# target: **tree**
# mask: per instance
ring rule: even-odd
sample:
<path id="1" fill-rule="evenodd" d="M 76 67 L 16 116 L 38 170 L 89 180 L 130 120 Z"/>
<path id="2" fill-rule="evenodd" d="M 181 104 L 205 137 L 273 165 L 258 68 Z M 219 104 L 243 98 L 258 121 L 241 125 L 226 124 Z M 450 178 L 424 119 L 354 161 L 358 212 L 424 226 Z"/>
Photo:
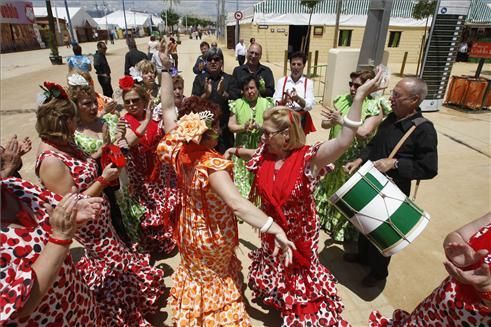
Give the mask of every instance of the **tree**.
<path id="1" fill-rule="evenodd" d="M 172 33 L 174 30 L 174 25 L 177 25 L 179 21 L 180 15 L 175 12 L 171 9 L 166 9 L 168 10 L 163 10 L 161 13 L 161 17 L 171 28 Z"/>
<path id="2" fill-rule="evenodd" d="M 419 0 L 414 7 L 412 13 L 412 17 L 416 19 L 422 19 L 426 18 L 424 34 L 420 48 L 420 53 L 418 59 L 416 75 L 419 75 L 419 70 L 421 63 L 422 55 L 426 47 L 427 40 L 426 39 L 428 24 L 429 17 L 433 16 L 435 12 L 436 8 L 437 2 L 436 0 Z"/>
<path id="3" fill-rule="evenodd" d="M 172 10 L 173 3 L 175 5 L 176 5 L 180 4 L 180 0 L 167 0 L 165 1 L 169 2 L 170 6 L 169 9 Z"/>
<path id="4" fill-rule="evenodd" d="M 306 37 L 303 43 L 302 44 L 302 52 L 306 53 L 307 49 L 307 44 L 309 44 L 310 35 L 311 27 L 311 20 L 313 12 L 315 8 L 320 1 L 321 0 L 301 0 L 301 5 L 305 6 L 310 9 L 308 28 Z"/>

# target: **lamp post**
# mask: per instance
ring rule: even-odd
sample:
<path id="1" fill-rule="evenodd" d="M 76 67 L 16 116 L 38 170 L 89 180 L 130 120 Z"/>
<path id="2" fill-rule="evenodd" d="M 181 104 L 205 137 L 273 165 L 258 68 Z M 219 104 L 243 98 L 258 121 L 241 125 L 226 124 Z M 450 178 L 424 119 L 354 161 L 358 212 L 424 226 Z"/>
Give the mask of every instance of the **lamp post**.
<path id="1" fill-rule="evenodd" d="M 49 44 L 51 51 L 51 53 L 49 57 L 52 64 L 55 65 L 61 65 L 62 63 L 62 58 L 59 54 L 57 45 L 57 41 L 55 35 L 55 26 L 54 21 L 51 4 L 50 0 L 46 0 L 46 4 L 48 17 L 49 27 Z"/>
<path id="2" fill-rule="evenodd" d="M 68 7 L 67 0 L 64 0 L 65 10 L 66 10 L 67 18 L 69 25 L 70 29 L 69 30 L 71 36 L 72 42 L 73 43 L 78 43 L 78 40 L 75 33 L 74 34 L 73 28 L 69 11 Z"/>
<path id="3" fill-rule="evenodd" d="M 123 8 L 124 19 L 125 25 L 125 37 L 127 40 L 128 36 L 128 31 L 127 22 L 125 8 L 125 4 L 124 0 L 122 0 Z"/>

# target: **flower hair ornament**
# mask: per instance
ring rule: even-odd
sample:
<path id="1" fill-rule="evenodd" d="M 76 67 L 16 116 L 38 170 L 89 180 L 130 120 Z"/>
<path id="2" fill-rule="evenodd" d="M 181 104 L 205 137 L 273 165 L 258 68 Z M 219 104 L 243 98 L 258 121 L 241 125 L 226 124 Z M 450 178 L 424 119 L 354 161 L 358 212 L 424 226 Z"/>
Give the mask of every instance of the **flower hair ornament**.
<path id="1" fill-rule="evenodd" d="M 68 85 L 73 86 L 89 86 L 89 84 L 85 78 L 79 74 L 73 74 L 68 77 Z"/>
<path id="2" fill-rule="evenodd" d="M 45 81 L 42 87 L 40 84 L 40 87 L 43 91 L 37 95 L 37 104 L 40 105 L 44 104 L 51 100 L 53 98 L 68 100 L 68 96 L 64 88 L 60 85 L 56 83 L 52 82 Z"/>
<path id="3" fill-rule="evenodd" d="M 129 71 L 130 75 L 136 82 L 141 83 L 143 80 L 142 72 L 137 68 L 135 67 L 130 67 Z"/>
<path id="4" fill-rule="evenodd" d="M 197 144 L 201 142 L 202 137 L 205 132 L 211 128 L 211 124 L 214 117 L 213 113 L 207 110 L 199 113 L 192 113 L 185 115 L 178 120 L 177 125 L 176 133 L 179 139 L 187 143 L 191 141 Z"/>
<path id="5" fill-rule="evenodd" d="M 121 90 L 126 91 L 130 91 L 133 87 L 135 83 L 134 78 L 128 75 L 125 75 L 125 76 L 119 79 L 119 86 Z"/>

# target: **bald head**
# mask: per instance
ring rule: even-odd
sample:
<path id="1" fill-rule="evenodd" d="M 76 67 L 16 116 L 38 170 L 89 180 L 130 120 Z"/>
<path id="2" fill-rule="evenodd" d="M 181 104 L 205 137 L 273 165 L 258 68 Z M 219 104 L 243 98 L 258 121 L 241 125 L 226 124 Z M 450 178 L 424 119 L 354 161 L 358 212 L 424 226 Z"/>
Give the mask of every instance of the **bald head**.
<path id="1" fill-rule="evenodd" d="M 427 85 L 425 81 L 419 78 L 410 77 L 406 77 L 406 78 L 401 79 L 398 84 L 402 84 L 400 85 L 407 91 L 408 95 L 412 96 L 416 96 L 419 98 L 418 107 L 426 97 L 428 93 Z"/>
<path id="2" fill-rule="evenodd" d="M 259 63 L 261 59 L 262 55 L 262 46 L 258 43 L 254 43 L 250 45 L 248 50 L 247 51 L 247 64 L 251 66 L 257 66 Z"/>

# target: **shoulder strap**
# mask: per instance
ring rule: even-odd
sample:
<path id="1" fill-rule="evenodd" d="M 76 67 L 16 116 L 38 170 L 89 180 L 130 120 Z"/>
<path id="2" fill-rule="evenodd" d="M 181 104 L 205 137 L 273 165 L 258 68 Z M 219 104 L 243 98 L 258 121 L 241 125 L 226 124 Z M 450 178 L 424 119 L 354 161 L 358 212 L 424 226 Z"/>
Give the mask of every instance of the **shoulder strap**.
<path id="1" fill-rule="evenodd" d="M 391 152 L 388 158 L 391 159 L 394 157 L 400 148 L 413 132 L 418 126 L 426 122 L 430 122 L 425 118 L 423 117 L 419 117 L 412 120 L 413 125 L 408 130 L 399 141 Z"/>

